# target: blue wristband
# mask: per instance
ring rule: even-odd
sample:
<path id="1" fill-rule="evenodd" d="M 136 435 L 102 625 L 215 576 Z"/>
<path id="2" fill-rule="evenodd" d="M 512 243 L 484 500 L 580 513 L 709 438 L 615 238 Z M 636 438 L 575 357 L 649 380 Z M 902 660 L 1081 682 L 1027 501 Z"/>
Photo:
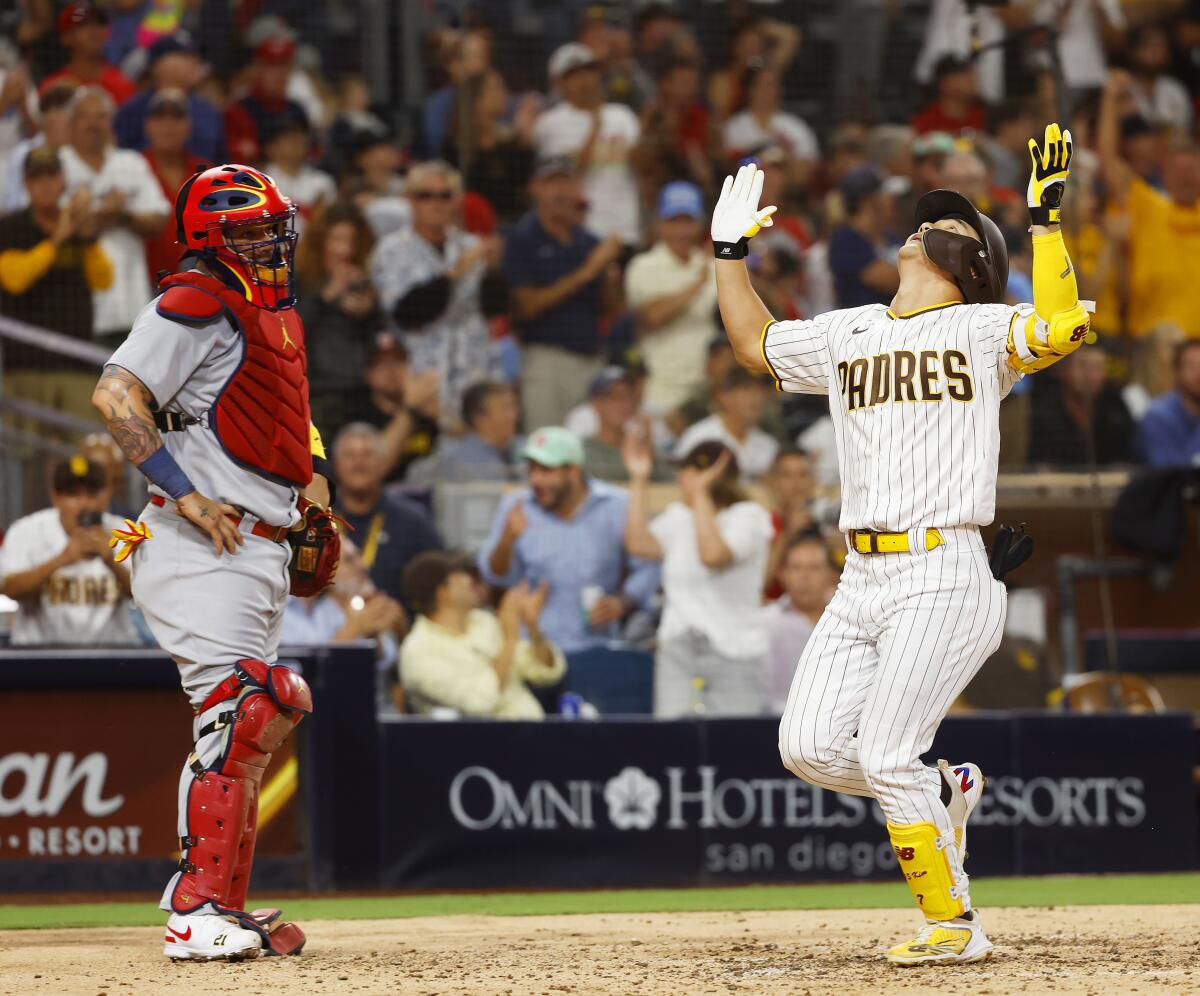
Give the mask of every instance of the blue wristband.
<path id="1" fill-rule="evenodd" d="M 148 458 L 138 465 L 138 469 L 154 484 L 169 495 L 172 499 L 177 500 L 195 491 L 195 487 L 166 448 L 162 446 Z"/>

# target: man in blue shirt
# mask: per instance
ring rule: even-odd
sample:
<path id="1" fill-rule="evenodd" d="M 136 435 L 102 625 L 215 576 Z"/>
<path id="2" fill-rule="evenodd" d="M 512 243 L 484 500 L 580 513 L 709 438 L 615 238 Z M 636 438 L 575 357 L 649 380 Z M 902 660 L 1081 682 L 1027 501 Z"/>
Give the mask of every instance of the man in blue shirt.
<path id="1" fill-rule="evenodd" d="M 1136 439 L 1136 451 L 1143 461 L 1153 466 L 1178 466 L 1196 463 L 1200 457 L 1200 340 L 1192 339 L 1178 344 L 1175 353 L 1175 389 L 1157 398 L 1148 408 L 1139 426 Z"/>
<path id="2" fill-rule="evenodd" d="M 484 380 L 471 385 L 463 392 L 462 417 L 469 430 L 466 435 L 456 438 L 443 437 L 438 450 L 426 463 L 414 466 L 411 479 L 418 482 L 428 480 L 441 482 L 514 481 L 520 478 L 517 429 L 520 414 L 514 387 L 502 381 Z"/>
<path id="3" fill-rule="evenodd" d="M 568 653 L 604 645 L 618 635 L 620 622 L 637 606 L 647 607 L 659 587 L 659 570 L 655 564 L 628 557 L 623 545 L 628 494 L 623 490 L 585 477 L 582 471 L 583 448 L 578 438 L 562 427 L 550 427 L 533 431 L 521 454 L 529 463 L 529 486 L 506 496 L 497 510 L 490 535 L 478 559 L 483 577 L 494 586 L 509 587 L 525 580 L 534 588 L 545 582 L 550 588 L 540 626 L 548 639 Z"/>
<path id="4" fill-rule="evenodd" d="M 153 98 L 160 89 L 177 89 L 186 92 L 188 102 L 187 111 L 191 124 L 191 131 L 186 145 L 187 151 L 208 164 L 224 162 L 224 125 L 220 110 L 208 100 L 194 92 L 203 77 L 203 64 L 186 31 L 158 38 L 148 49 L 147 56 L 151 85 L 140 91 L 120 106 L 114 119 L 114 131 L 119 147 L 140 150 L 146 148 L 145 124 Z"/>
<path id="5" fill-rule="evenodd" d="M 397 599 L 401 599 L 401 575 L 408 562 L 422 551 L 442 548 L 443 544 L 430 517 L 417 503 L 385 494 L 383 486 L 387 471 L 381 431 L 362 422 L 349 424 L 338 433 L 333 446 L 333 467 L 337 487 L 336 510 L 352 527 L 354 540 L 360 550 L 362 562 L 377 589 Z"/>
<path id="6" fill-rule="evenodd" d="M 518 221 L 506 241 L 502 270 L 509 286 L 515 327 L 523 347 L 522 403 L 527 425 L 554 425 L 562 422 L 571 408 L 582 400 L 591 379 L 601 368 L 599 321 L 602 313 L 614 306 L 619 295 L 619 275 L 608 272 L 623 251 L 623 242 L 617 234 L 600 242 L 579 224 L 585 200 L 571 159 L 564 157 L 547 160 L 536 169 L 532 187 L 535 209 Z"/>
<path id="7" fill-rule="evenodd" d="M 883 178 L 873 165 L 853 168 L 844 175 L 839 185 L 848 220 L 832 232 L 828 252 L 829 267 L 833 275 L 838 309 L 848 309 L 874 303 L 889 303 L 899 285 L 899 274 L 895 261 L 885 257 L 886 246 L 885 235 L 892 216 L 892 198 L 883 188 Z"/>

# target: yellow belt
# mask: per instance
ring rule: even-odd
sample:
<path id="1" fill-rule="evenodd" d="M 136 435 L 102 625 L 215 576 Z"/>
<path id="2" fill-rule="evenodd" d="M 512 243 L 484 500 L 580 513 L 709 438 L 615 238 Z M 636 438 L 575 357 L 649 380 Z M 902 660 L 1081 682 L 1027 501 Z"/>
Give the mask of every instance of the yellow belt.
<path id="1" fill-rule="evenodd" d="M 883 533 L 866 530 L 849 530 L 850 547 L 860 554 L 876 554 L 910 552 L 911 548 L 908 533 Z M 946 543 L 943 536 L 937 528 L 926 529 L 925 550 L 930 551 Z"/>

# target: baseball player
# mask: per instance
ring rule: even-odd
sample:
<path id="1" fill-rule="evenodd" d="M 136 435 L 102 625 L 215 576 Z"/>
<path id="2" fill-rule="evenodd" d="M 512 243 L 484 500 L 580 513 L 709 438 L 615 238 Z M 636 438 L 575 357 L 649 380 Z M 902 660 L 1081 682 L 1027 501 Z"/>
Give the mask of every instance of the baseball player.
<path id="1" fill-rule="evenodd" d="M 1001 304 L 1009 270 L 1004 241 L 997 226 L 956 191 L 930 191 L 916 205 L 916 231 L 899 250 L 900 286 L 889 308 L 876 304 L 824 314 L 808 321 L 775 322 L 752 288 L 744 261 L 749 239 L 770 222 L 775 207 L 758 208 L 764 177 L 752 164 L 726 179 L 712 222 L 720 310 L 738 360 L 750 370 L 769 372 L 784 391 L 828 394 L 842 481 L 841 529 L 846 535 L 848 558 L 839 586 L 800 657 L 779 730 L 782 762 L 797 776 L 829 790 L 876 798 L 883 811 L 894 850 L 926 923 L 914 939 L 891 948 L 886 958 L 899 965 L 982 960 L 993 949 L 970 899 L 965 871 L 966 821 L 982 796 L 983 776 L 975 764 L 926 766 L 920 761 L 948 708 L 1000 641 L 1006 609 L 1006 587 L 993 575 L 979 529 L 993 520 L 998 456 L 1000 403 L 1021 375 L 1042 369 L 1078 348 L 1090 329 L 1059 228 L 1059 207 L 1070 164 L 1071 136 L 1052 123 L 1041 147 L 1030 141 L 1033 169 L 1028 191 L 1034 259 L 1034 305 Z"/>
<path id="2" fill-rule="evenodd" d="M 245 909 L 255 843 L 258 790 L 271 755 L 312 707 L 308 686 L 298 674 L 275 662 L 287 592 L 312 595 L 333 579 L 339 547 L 320 439 L 310 421 L 303 325 L 293 308 L 294 208 L 268 175 L 250 167 L 226 164 L 196 174 L 182 186 L 176 200 L 177 239 L 196 268 L 164 279 L 162 294 L 141 310 L 128 337 L 106 366 L 92 398 L 117 443 L 150 481 L 151 500 L 138 521 L 113 536 L 131 565 L 132 593 L 157 641 L 175 660 L 194 710 L 194 749 L 185 763 L 180 782 L 178 823 L 182 858 L 160 904 L 169 914 L 163 952 L 173 959 L 240 959 L 261 954 L 298 954 L 306 940 L 298 925 L 282 922 L 279 911 Z"/>

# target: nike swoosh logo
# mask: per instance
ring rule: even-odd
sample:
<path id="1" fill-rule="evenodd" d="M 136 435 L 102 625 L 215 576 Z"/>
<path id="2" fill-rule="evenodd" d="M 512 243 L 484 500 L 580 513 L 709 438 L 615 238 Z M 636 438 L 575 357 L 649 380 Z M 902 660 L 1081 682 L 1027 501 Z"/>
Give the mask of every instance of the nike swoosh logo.
<path id="1" fill-rule="evenodd" d="M 1066 261 L 1066 268 L 1060 275 L 1060 279 L 1064 279 L 1072 273 L 1073 269 L 1072 265 L 1068 257 L 1065 261 Z"/>
<path id="2" fill-rule="evenodd" d="M 189 926 L 185 932 L 179 932 L 167 925 L 167 930 L 178 938 L 183 941 L 189 940 L 192 935 L 192 928 Z"/>
<path id="3" fill-rule="evenodd" d="M 858 334 L 870 331 L 866 328 L 853 329 L 851 334 Z"/>

